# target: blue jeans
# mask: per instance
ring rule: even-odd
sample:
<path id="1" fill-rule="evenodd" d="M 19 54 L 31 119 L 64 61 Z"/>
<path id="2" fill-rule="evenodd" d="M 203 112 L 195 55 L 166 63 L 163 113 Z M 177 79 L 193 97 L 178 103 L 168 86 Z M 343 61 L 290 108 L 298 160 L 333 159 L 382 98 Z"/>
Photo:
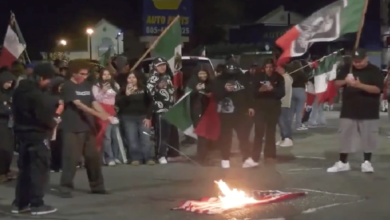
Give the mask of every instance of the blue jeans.
<path id="1" fill-rule="evenodd" d="M 106 129 L 104 135 L 103 143 L 102 143 L 104 151 L 104 158 L 107 163 L 108 163 L 115 160 L 120 158 L 119 147 L 119 141 L 116 135 L 116 134 L 115 130 L 119 127 L 117 126 L 119 125 L 109 124 Z"/>
<path id="2" fill-rule="evenodd" d="M 323 104 L 318 104 L 318 98 L 316 97 L 314 102 L 312 106 L 312 109 L 308 122 L 309 125 L 326 125 L 326 118 L 324 114 L 323 108 Z"/>
<path id="3" fill-rule="evenodd" d="M 281 109 L 281 113 L 279 117 L 278 125 L 280 129 L 281 135 L 281 139 L 283 140 L 287 138 L 292 139 L 292 129 L 291 125 L 292 123 L 292 119 L 291 108 L 287 108 L 283 107 Z"/>
<path id="4" fill-rule="evenodd" d="M 132 161 L 140 161 L 144 160 L 146 161 L 152 159 L 151 144 L 150 137 L 143 132 L 150 133 L 150 129 L 145 127 L 143 124 L 143 120 L 145 119 L 145 116 L 135 116 L 125 115 L 121 117 L 121 124 L 123 127 L 124 136 L 127 144 L 128 150 L 129 155 Z"/>
<path id="5" fill-rule="evenodd" d="M 292 88 L 291 110 L 291 118 L 294 118 L 294 114 L 295 116 L 295 126 L 293 126 L 295 129 L 301 127 L 302 125 L 302 123 L 303 111 L 306 100 L 306 93 L 304 88 Z"/>

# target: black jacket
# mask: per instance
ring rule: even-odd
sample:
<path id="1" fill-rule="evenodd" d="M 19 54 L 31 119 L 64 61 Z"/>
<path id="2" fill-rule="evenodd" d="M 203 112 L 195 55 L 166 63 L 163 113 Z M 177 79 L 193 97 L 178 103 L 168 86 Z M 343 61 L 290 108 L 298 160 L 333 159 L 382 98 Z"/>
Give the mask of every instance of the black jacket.
<path id="1" fill-rule="evenodd" d="M 223 73 L 217 77 L 213 82 L 212 91 L 213 96 L 218 103 L 219 106 L 218 109 L 220 113 L 229 113 L 240 114 L 240 115 L 248 113 L 248 109 L 253 107 L 253 93 L 247 77 L 241 73 L 231 74 Z M 225 88 L 226 83 L 234 84 L 235 90 L 229 93 Z"/>
<path id="2" fill-rule="evenodd" d="M 264 72 L 261 72 L 254 75 L 253 82 L 252 82 L 255 101 L 254 100 L 256 110 L 262 110 L 280 108 L 281 106 L 281 99 L 285 96 L 285 92 L 284 79 L 279 73 L 274 73 L 269 76 Z M 273 89 L 271 91 L 267 91 L 259 92 L 260 87 L 264 84 L 272 85 Z"/>
<path id="3" fill-rule="evenodd" d="M 12 110 L 14 118 L 14 130 L 17 137 L 23 139 L 43 141 L 44 139 L 49 138 L 51 133 L 53 129 L 56 125 L 54 118 L 55 114 L 55 108 L 50 107 L 51 104 L 54 104 L 54 101 L 47 99 L 47 95 L 42 91 L 34 81 L 28 80 L 22 80 L 19 85 L 15 90 L 13 95 Z"/>
<path id="4" fill-rule="evenodd" d="M 159 74 L 156 72 L 151 75 L 151 76 L 148 80 L 146 86 L 148 94 L 152 101 L 152 109 L 153 113 L 162 113 L 167 112 L 169 108 L 170 108 L 174 105 L 175 101 L 175 89 L 172 81 L 172 77 L 167 73 L 163 75 Z M 165 84 L 165 88 L 163 88 L 159 86 L 163 84 Z"/>
<path id="5" fill-rule="evenodd" d="M 206 80 L 205 82 L 200 81 L 197 75 L 195 75 L 190 79 L 189 79 L 187 84 L 187 88 L 191 89 L 192 91 L 190 95 L 191 109 L 191 118 L 195 128 L 201 117 L 206 110 L 210 102 L 210 99 L 208 95 L 211 91 L 212 87 L 212 84 L 210 80 Z M 195 89 L 199 83 L 203 83 L 204 85 L 204 89 L 200 90 Z"/>
<path id="6" fill-rule="evenodd" d="M 15 82 L 16 79 L 11 72 L 7 71 L 3 71 L 5 72 L 0 73 L 0 123 L 8 123 L 10 117 L 12 112 L 11 109 L 11 99 L 13 90 L 12 86 L 10 89 L 5 90 L 3 86 L 7 82 L 11 81 Z"/>

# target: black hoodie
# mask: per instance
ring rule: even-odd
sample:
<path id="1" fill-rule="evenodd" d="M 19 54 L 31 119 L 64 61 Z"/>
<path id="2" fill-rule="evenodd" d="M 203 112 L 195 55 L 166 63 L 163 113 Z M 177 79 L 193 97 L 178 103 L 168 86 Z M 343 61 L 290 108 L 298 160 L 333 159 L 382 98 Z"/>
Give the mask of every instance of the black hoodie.
<path id="1" fill-rule="evenodd" d="M 255 74 L 253 81 L 253 88 L 255 100 L 255 107 L 258 111 L 270 109 L 281 108 L 281 100 L 285 95 L 284 77 L 279 74 L 275 72 L 268 76 L 265 72 L 261 72 Z M 260 87 L 264 84 L 272 85 L 273 89 L 271 91 L 267 91 L 259 92 Z"/>
<path id="2" fill-rule="evenodd" d="M 218 103 L 218 109 L 220 113 L 229 113 L 240 114 L 240 115 L 248 113 L 248 109 L 252 108 L 253 98 L 253 94 L 249 84 L 248 78 L 240 72 L 235 73 L 231 74 L 224 72 L 216 78 L 213 83 L 212 90 L 213 96 Z M 225 85 L 228 83 L 235 85 L 235 91 L 229 92 L 225 89 Z"/>
<path id="3" fill-rule="evenodd" d="M 199 121 L 200 118 L 203 114 L 209 105 L 210 99 L 207 95 L 211 92 L 212 86 L 209 73 L 207 71 L 208 77 L 206 81 L 201 81 L 198 76 L 197 74 L 192 76 L 188 81 L 187 87 L 191 89 L 192 91 L 190 95 L 191 105 L 191 117 L 195 127 Z M 204 85 L 204 89 L 200 90 L 196 88 L 199 83 L 201 83 Z"/>
<path id="4" fill-rule="evenodd" d="M 3 87 L 6 82 L 13 81 L 14 83 L 12 84 L 15 84 L 16 77 L 10 72 L 9 71 L 5 71 L 0 73 L 0 123 L 8 123 L 10 117 L 12 112 L 11 109 L 11 100 L 13 89 L 12 87 L 8 89 L 7 90 Z"/>
<path id="5" fill-rule="evenodd" d="M 19 85 L 15 90 L 13 96 L 12 108 L 14 120 L 14 131 L 18 138 L 40 141 L 50 137 L 50 134 L 56 125 L 54 118 L 55 114 L 55 108 L 50 108 L 49 103 L 47 103 L 47 98 L 43 90 L 39 88 L 37 83 L 31 80 L 22 80 Z"/>

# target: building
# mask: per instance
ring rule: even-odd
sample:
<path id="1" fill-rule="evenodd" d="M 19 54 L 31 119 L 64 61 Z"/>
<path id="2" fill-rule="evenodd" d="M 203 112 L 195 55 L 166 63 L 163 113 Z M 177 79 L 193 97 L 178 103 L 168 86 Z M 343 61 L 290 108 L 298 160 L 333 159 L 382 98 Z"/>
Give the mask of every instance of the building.
<path id="1" fill-rule="evenodd" d="M 119 27 L 116 26 L 104 19 L 101 19 L 97 24 L 92 27 L 87 27 L 93 30 L 90 39 L 85 31 L 84 34 L 74 35 L 69 35 L 59 41 L 57 46 L 54 51 L 64 52 L 66 56 L 69 60 L 78 59 L 87 59 L 92 58 L 93 60 L 97 60 L 110 48 L 112 48 L 112 54 L 120 54 L 124 52 L 123 39 L 124 34 Z M 43 53 L 42 53 L 44 57 L 48 53 Z M 67 42 L 64 44 L 63 42 Z"/>

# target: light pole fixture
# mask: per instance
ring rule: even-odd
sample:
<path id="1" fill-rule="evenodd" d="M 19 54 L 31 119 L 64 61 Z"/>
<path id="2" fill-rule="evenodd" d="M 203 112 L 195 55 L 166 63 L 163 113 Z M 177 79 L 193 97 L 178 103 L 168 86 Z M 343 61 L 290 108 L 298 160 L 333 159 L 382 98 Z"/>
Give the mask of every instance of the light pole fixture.
<path id="1" fill-rule="evenodd" d="M 67 41 L 63 39 L 59 41 L 59 44 L 63 46 L 66 46 L 67 45 Z"/>
<path id="2" fill-rule="evenodd" d="M 91 28 L 87 28 L 86 31 L 86 32 L 88 35 L 89 46 L 90 56 L 90 60 L 92 60 L 92 49 L 91 36 L 94 32 L 95 31 Z"/>
<path id="3" fill-rule="evenodd" d="M 119 38 L 121 37 L 122 33 L 123 32 L 118 32 L 116 37 L 117 45 L 117 55 L 121 54 L 120 53 L 119 48 Z"/>

